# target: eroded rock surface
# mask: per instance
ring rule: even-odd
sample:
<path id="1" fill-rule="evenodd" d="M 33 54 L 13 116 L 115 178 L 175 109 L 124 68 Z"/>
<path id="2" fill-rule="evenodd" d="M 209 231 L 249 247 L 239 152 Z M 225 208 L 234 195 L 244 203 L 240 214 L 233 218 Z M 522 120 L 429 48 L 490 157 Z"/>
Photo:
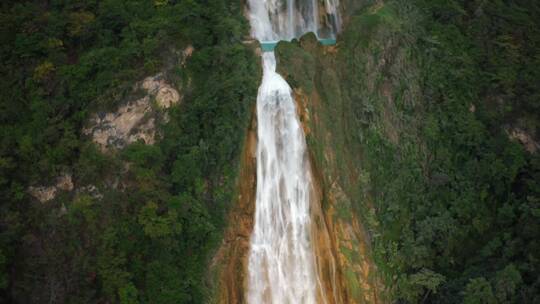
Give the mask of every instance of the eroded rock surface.
<path id="1" fill-rule="evenodd" d="M 28 189 L 28 193 L 38 200 L 42 203 L 52 200 L 57 196 L 58 191 L 72 191 L 74 187 L 71 174 L 66 173 L 58 177 L 57 177 L 54 185 L 46 186 L 45 185 L 41 186 L 30 186 Z"/>
<path id="2" fill-rule="evenodd" d="M 158 75 L 151 77 L 146 78 L 142 83 L 141 87 L 147 91 L 149 95 L 155 96 L 155 99 L 158 106 L 165 109 L 170 107 L 178 103 L 182 99 L 178 91 L 172 87 L 166 82 L 161 74 Z"/>
<path id="3" fill-rule="evenodd" d="M 84 134 L 91 136 L 93 141 L 100 146 L 101 150 L 105 152 L 111 149 L 120 149 L 134 142 L 141 141 L 150 145 L 155 143 L 157 134 L 156 127 L 156 120 L 160 118 L 159 109 L 167 109 L 181 101 L 181 96 L 178 90 L 177 90 L 167 83 L 162 74 L 159 74 L 154 76 L 148 77 L 135 86 L 134 90 L 143 89 L 146 93 L 145 97 L 130 101 L 118 107 L 115 112 L 101 113 L 96 113 L 90 120 L 88 127 L 83 130 Z M 155 99 L 156 107 L 152 106 Z M 165 114 L 162 119 L 167 119 Z"/>
<path id="4" fill-rule="evenodd" d="M 513 127 L 511 128 L 507 128 L 506 131 L 508 135 L 511 140 L 515 140 L 521 144 L 529 153 L 535 153 L 540 149 L 540 145 L 536 140 L 535 142 L 534 136 L 522 129 L 517 127 Z"/>
<path id="5" fill-rule="evenodd" d="M 104 196 L 103 195 L 98 188 L 94 185 L 90 184 L 79 188 L 77 191 L 78 194 L 84 194 L 88 195 L 93 198 L 99 200 L 103 199 Z"/>

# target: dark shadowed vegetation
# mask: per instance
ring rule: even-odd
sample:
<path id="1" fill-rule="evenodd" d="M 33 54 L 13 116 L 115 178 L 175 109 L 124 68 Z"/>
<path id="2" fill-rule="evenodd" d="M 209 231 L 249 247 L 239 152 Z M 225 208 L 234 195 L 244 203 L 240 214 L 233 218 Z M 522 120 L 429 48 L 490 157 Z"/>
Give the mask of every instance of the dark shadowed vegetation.
<path id="1" fill-rule="evenodd" d="M 210 292 L 205 280 L 209 252 L 217 243 L 234 186 L 238 157 L 255 97 L 259 72 L 253 52 L 240 43 L 248 30 L 239 1 L 147 0 L 124 0 L 86 1 L 54 0 L 50 1 L 3 1 L 0 5 L 0 54 L 2 71 L 0 82 L 0 302 L 35 303 L 203 303 Z M 119 152 L 103 154 L 80 132 L 92 112 L 113 109 L 130 93 L 135 82 L 161 71 L 179 87 L 185 88 L 183 102 L 169 113 L 169 123 L 158 127 L 164 138 L 154 147 L 136 143 Z M 72 173 L 76 190 L 61 193 L 52 201 L 40 204 L 25 191 L 29 185 L 47 184 L 65 170 Z M 180 67 L 178 55 L 189 44 L 196 49 L 184 68 Z M 89 185 L 94 186 L 98 191 L 77 191 Z"/>

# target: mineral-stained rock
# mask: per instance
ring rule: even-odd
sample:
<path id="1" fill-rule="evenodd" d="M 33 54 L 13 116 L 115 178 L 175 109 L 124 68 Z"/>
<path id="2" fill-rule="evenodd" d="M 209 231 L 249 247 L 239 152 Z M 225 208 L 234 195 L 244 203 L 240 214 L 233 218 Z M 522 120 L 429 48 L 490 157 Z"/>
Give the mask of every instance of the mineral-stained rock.
<path id="1" fill-rule="evenodd" d="M 254 221 L 256 186 L 256 161 L 257 135 L 256 118 L 253 113 L 252 122 L 246 136 L 243 149 L 241 156 L 241 163 L 237 187 L 238 187 L 238 195 L 232 208 L 229 214 L 229 220 L 230 224 L 225 231 L 223 242 L 212 261 L 210 271 L 214 277 L 215 288 L 218 288 L 214 299 L 209 303 L 218 303 L 222 304 L 237 303 L 246 303 L 245 294 L 245 285 L 247 281 L 248 258 L 250 245 L 250 237 L 252 232 Z"/>

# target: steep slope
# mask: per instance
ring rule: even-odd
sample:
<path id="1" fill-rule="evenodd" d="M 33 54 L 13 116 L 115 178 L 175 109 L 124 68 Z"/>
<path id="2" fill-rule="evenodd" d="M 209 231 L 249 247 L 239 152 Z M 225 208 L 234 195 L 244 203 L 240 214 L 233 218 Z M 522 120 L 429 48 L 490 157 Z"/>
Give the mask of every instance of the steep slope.
<path id="1" fill-rule="evenodd" d="M 349 19 L 336 47 L 322 47 L 309 35 L 294 43 L 280 43 L 277 48 L 278 70 L 295 90 L 315 167 L 321 176 L 324 214 L 328 222 L 357 228 L 351 247 L 347 238 L 334 231 L 346 277 L 356 301 L 373 301 L 368 296 L 378 285 L 378 278 L 387 286 L 381 294 L 384 299 L 410 302 L 453 303 L 464 301 L 475 303 L 481 299 L 489 302 L 534 303 L 538 296 L 537 263 L 538 215 L 533 211 L 538 205 L 538 156 L 533 150 L 538 118 L 532 108 L 539 89 L 532 84 L 539 78 L 529 66 L 539 66 L 533 50 L 538 46 L 538 32 L 525 30 L 537 21 L 538 5 L 524 0 L 517 5 L 477 3 L 468 5 L 438 1 L 376 1 L 373 5 L 355 11 Z M 503 26 L 496 20 L 503 10 L 511 17 Z M 509 68 L 501 63 L 501 58 L 520 58 Z M 487 25 L 497 27 L 496 31 L 480 34 Z M 529 131 L 509 131 L 517 124 Z M 373 283 L 362 290 L 365 282 Z"/>
<path id="2" fill-rule="evenodd" d="M 334 210 L 324 210 L 321 205 L 325 201 L 332 201 L 335 206 L 338 200 L 344 200 L 348 199 L 341 189 L 336 184 L 328 195 L 328 188 L 321 187 L 322 183 L 331 184 L 328 180 L 323 180 L 323 175 L 315 169 L 310 179 L 314 181 L 314 189 L 310 201 L 312 217 L 312 240 L 314 240 L 316 262 L 320 283 L 323 287 L 318 297 L 318 302 L 343 303 L 378 302 L 380 285 L 373 273 L 375 268 L 369 258 L 369 252 L 364 234 L 357 219 L 350 218 L 335 220 Z M 246 268 L 247 250 L 245 242 L 245 233 L 253 228 L 253 220 L 248 216 L 253 216 L 253 208 L 248 200 L 254 196 L 252 194 L 239 196 L 235 210 L 231 214 L 229 232 L 226 240 L 216 258 L 215 266 L 225 262 L 225 266 L 220 267 L 222 272 L 218 279 L 219 285 L 219 291 L 215 301 L 223 303 L 244 303 L 247 283 L 245 273 L 248 269 Z M 304 118 L 305 110 L 305 105 L 297 103 L 296 107 L 300 118 Z M 304 130 L 309 137 L 309 125 L 303 124 Z M 250 179 L 243 182 L 247 184 L 252 184 Z M 311 161 L 313 167 L 317 162 Z M 296 172 L 288 172 L 287 174 L 296 174 Z M 245 187 L 240 183 L 241 189 Z M 296 283 L 291 282 L 291 286 Z"/>
<path id="3" fill-rule="evenodd" d="M 249 247 L 251 233 L 253 229 L 253 225 L 255 206 L 253 202 L 255 201 L 256 183 L 256 150 L 257 146 L 256 129 L 256 116 L 254 111 L 252 111 L 252 121 L 247 132 L 241 153 L 240 172 L 235 186 L 237 190 L 235 197 L 233 197 L 232 206 L 227 219 L 228 224 L 224 234 L 222 243 L 214 257 L 210 266 L 210 281 L 212 284 L 213 294 L 211 300 L 212 303 L 245 303 L 245 290 Z"/>
<path id="4" fill-rule="evenodd" d="M 0 7 L 0 60 L 3 71 L 0 84 L 0 303 L 205 303 L 209 294 L 205 279 L 211 254 L 219 244 L 225 215 L 232 200 L 240 159 L 241 145 L 250 121 L 250 109 L 255 102 L 258 74 L 256 56 L 241 40 L 249 32 L 239 3 L 222 0 L 179 1 L 108 0 L 104 1 L 3 1 Z"/>

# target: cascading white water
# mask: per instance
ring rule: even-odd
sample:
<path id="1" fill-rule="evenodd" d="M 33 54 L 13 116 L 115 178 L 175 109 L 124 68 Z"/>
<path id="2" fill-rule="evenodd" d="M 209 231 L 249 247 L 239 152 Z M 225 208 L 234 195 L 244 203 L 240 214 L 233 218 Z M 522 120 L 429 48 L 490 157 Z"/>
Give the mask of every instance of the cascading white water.
<path id="1" fill-rule="evenodd" d="M 316 303 L 319 285 L 311 239 L 310 218 L 310 194 L 312 190 L 311 172 L 307 155 L 304 133 L 296 115 L 291 89 L 287 83 L 276 71 L 276 60 L 273 52 L 263 53 L 263 79 L 257 97 L 258 136 L 257 159 L 257 181 L 255 222 L 251 238 L 248 271 L 248 302 L 253 304 L 268 303 L 284 304 L 291 303 Z M 250 18 L 253 36 L 261 41 L 288 40 L 310 31 L 318 33 L 319 27 L 319 8 L 317 0 L 249 0 Z M 337 0 L 324 0 L 327 14 L 336 14 Z"/>
<path id="2" fill-rule="evenodd" d="M 316 295 L 316 274 L 310 236 L 309 198 L 311 183 L 309 173 L 309 165 L 307 161 L 304 134 L 296 117 L 295 108 L 291 95 L 291 89 L 283 78 L 275 72 L 275 58 L 273 53 L 263 53 L 264 71 L 263 81 L 259 91 L 257 108 L 258 122 L 257 177 L 255 224 L 251 240 L 251 248 L 249 260 L 249 278 L 248 303 L 315 303 Z"/>
<path id="3" fill-rule="evenodd" d="M 313 32 L 322 38 L 334 38 L 335 34 L 340 28 L 340 20 L 338 10 L 339 4 L 339 0 L 249 0 L 249 17 L 253 36 L 260 41 L 290 40 L 298 37 L 308 32 Z M 324 8 L 324 14 L 320 15 L 319 8 Z M 325 20 L 321 20 L 321 15 L 327 18 Z"/>

